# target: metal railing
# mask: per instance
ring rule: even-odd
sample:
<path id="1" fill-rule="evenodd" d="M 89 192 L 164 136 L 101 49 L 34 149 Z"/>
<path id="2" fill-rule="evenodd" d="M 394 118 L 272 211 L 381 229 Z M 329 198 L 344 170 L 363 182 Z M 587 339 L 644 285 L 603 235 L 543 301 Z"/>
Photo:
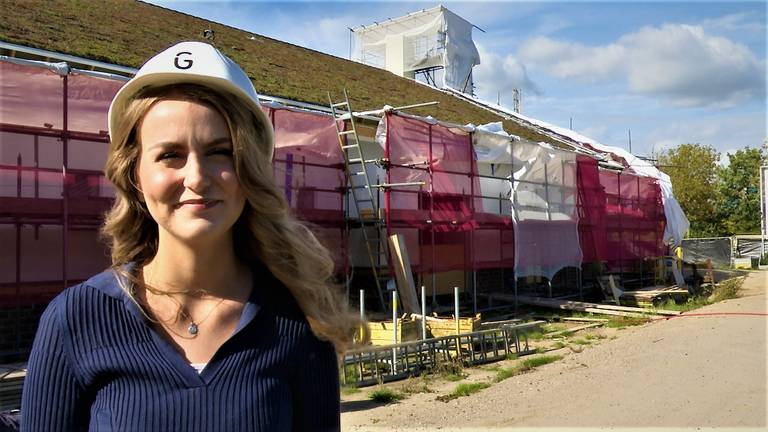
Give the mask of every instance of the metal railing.
<path id="1" fill-rule="evenodd" d="M 341 384 L 363 386 L 402 379 L 438 369 L 441 365 L 459 363 L 464 366 L 481 364 L 506 359 L 509 354 L 524 355 L 536 352 L 529 347 L 527 332 L 545 323 L 545 321 L 535 321 L 526 323 L 502 325 L 498 328 L 388 345 L 365 347 L 347 351 L 340 373 Z"/>

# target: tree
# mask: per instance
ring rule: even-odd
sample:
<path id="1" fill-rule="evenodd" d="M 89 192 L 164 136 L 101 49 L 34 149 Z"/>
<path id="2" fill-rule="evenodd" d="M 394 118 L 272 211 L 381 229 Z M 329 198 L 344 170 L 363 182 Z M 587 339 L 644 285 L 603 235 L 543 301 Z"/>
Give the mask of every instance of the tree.
<path id="1" fill-rule="evenodd" d="M 760 226 L 759 172 L 761 164 L 765 163 L 765 156 L 760 148 L 745 148 L 728 155 L 730 162 L 728 166 L 721 168 L 718 172 L 717 186 L 718 194 L 718 208 L 723 218 L 726 235 L 745 234 L 760 234 Z"/>
<path id="2" fill-rule="evenodd" d="M 723 235 L 724 225 L 718 214 L 717 179 L 716 173 L 718 169 L 719 154 L 713 147 L 699 144 L 687 143 L 671 149 L 659 157 L 659 168 L 670 176 L 673 188 L 673 192 L 689 220 L 691 225 L 689 233 L 690 237 L 707 237 Z"/>

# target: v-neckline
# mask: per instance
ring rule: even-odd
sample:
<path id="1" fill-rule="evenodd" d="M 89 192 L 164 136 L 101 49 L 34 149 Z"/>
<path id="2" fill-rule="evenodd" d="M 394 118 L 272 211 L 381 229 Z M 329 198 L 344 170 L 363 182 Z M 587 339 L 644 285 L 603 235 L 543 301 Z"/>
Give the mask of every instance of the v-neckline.
<path id="1" fill-rule="evenodd" d="M 206 386 L 211 383 L 223 363 L 220 358 L 220 353 L 226 349 L 231 342 L 257 315 L 261 308 L 262 295 L 255 282 L 260 271 L 254 268 L 252 275 L 252 284 L 251 293 L 243 308 L 240 318 L 234 332 L 214 353 L 203 370 L 200 374 L 192 367 L 181 352 L 173 346 L 171 342 L 161 335 L 148 320 L 138 303 L 129 298 L 128 293 L 123 293 L 125 305 L 138 320 L 146 327 L 150 334 L 153 342 L 158 349 L 164 360 L 168 361 L 184 383 L 189 388 Z M 128 270 L 132 272 L 133 268 Z"/>

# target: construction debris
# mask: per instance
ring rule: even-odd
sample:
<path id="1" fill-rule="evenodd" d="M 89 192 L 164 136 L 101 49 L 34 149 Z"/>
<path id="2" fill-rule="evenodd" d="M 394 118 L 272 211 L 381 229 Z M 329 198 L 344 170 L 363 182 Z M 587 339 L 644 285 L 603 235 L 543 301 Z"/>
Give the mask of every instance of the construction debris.
<path id="1" fill-rule="evenodd" d="M 536 306 L 578 311 L 610 315 L 633 317 L 646 317 L 656 315 L 662 315 L 675 316 L 681 313 L 678 311 L 668 311 L 652 310 L 641 308 L 617 306 L 583 302 L 567 301 L 552 299 L 518 296 L 518 302 L 524 304 Z"/>

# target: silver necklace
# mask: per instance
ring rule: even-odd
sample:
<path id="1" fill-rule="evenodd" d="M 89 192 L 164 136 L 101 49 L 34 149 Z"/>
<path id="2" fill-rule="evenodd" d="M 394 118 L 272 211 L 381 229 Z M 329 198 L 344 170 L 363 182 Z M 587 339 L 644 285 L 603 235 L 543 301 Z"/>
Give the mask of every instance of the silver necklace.
<path id="1" fill-rule="evenodd" d="M 184 308 L 180 307 L 179 312 L 185 319 L 185 320 L 190 322 L 189 326 L 187 327 L 187 331 L 192 337 L 196 337 L 199 331 L 199 326 L 204 322 L 211 316 L 213 312 L 224 300 L 222 297 L 208 312 L 205 317 L 201 320 L 196 322 L 189 313 L 184 310 Z"/>

